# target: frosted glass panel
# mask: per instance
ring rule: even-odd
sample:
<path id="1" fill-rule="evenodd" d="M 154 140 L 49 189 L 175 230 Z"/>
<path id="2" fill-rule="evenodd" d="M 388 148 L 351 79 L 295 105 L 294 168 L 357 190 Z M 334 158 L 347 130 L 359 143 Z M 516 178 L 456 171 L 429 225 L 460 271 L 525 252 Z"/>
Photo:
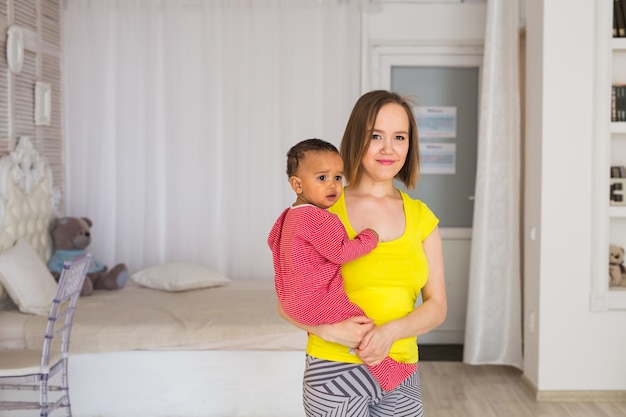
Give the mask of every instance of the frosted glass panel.
<path id="1" fill-rule="evenodd" d="M 422 111 L 429 107 L 435 110 L 454 110 L 455 130 L 445 125 L 449 120 L 440 123 L 443 134 L 454 137 L 437 137 L 437 127 L 433 128 L 433 123 L 428 123 L 429 137 L 426 137 L 426 122 L 422 123 L 425 134 L 420 136 L 420 144 L 442 145 L 433 148 L 441 148 L 441 155 L 425 153 L 422 158 L 423 167 L 435 172 L 442 171 L 446 173 L 422 173 L 416 189 L 407 191 L 410 195 L 423 201 L 436 213 L 440 220 L 440 227 L 461 228 L 471 228 L 473 219 L 473 199 L 475 186 L 477 149 L 479 69 L 474 67 L 391 66 L 391 89 L 403 95 L 411 96 Z M 455 133 L 445 133 L 449 130 Z"/>

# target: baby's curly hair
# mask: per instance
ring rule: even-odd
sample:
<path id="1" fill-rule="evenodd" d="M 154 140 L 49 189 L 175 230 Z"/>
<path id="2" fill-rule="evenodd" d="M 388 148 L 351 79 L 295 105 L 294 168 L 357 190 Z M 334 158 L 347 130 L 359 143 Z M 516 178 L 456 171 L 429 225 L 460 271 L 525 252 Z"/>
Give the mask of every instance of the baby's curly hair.
<path id="1" fill-rule="evenodd" d="M 299 164 L 299 162 L 303 160 L 307 152 L 333 152 L 339 154 L 338 149 L 332 144 L 321 139 L 311 138 L 302 141 L 293 146 L 287 153 L 287 168 L 286 172 L 289 177 L 293 176 L 297 171 Z"/>

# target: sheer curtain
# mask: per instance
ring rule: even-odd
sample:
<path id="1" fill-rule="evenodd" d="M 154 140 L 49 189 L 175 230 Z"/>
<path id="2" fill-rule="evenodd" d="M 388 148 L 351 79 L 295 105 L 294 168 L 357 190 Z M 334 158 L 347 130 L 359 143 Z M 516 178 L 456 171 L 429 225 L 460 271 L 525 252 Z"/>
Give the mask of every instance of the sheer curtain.
<path id="1" fill-rule="evenodd" d="M 482 82 L 481 109 L 475 203 L 464 351 L 464 362 L 472 364 L 505 364 L 522 368 L 522 356 L 520 242 L 520 109 L 518 54 L 518 0 L 489 0 L 487 7 L 487 21 Z"/>
<path id="2" fill-rule="evenodd" d="M 67 142 L 67 215 L 90 217 L 93 221 L 91 251 L 107 264 L 126 262 L 132 271 L 164 262 L 185 261 L 205 264 L 234 279 L 272 279 L 271 254 L 266 243 L 267 234 L 279 212 L 294 199 L 285 175 L 285 155 L 289 147 L 301 139 L 318 136 L 338 145 L 352 106 L 359 95 L 360 12 L 366 1 L 326 0 L 68 0 L 64 3 L 65 105 L 65 131 Z"/>

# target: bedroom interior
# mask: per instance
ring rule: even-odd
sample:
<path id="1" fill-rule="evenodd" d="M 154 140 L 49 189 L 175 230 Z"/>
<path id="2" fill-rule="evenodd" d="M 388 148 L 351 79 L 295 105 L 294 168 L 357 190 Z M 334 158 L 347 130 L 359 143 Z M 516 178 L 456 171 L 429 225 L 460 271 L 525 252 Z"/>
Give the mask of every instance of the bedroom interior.
<path id="1" fill-rule="evenodd" d="M 262 0 L 222 2 L 207 0 L 101 1 L 91 0 L 0 0 L 0 43 L 3 51 L 15 51 L 10 29 L 19 28 L 23 48 L 11 54 L 21 62 L 19 70 L 0 58 L 0 157 L 18 159 L 19 144 L 32 143 L 28 161 L 43 164 L 43 195 L 26 196 L 13 211 L 3 208 L 10 200 L 0 191 L 3 221 L 0 231 L 0 267 L 14 243 L 26 234 L 42 261 L 51 253 L 43 222 L 56 215 L 90 216 L 97 239 L 89 248 L 108 264 L 127 263 L 133 273 L 150 271 L 143 286 L 133 280 L 119 293 L 98 293 L 81 299 L 78 313 L 92 322 L 77 325 L 70 363 L 70 380 L 74 413 L 87 417 L 164 416 L 294 417 L 302 414 L 299 402 L 304 336 L 275 315 L 271 284 L 271 257 L 264 238 L 275 216 L 292 198 L 282 168 L 285 150 L 302 137 L 317 136 L 339 143 L 349 109 L 362 91 L 386 86 L 385 66 L 404 55 L 418 56 L 426 51 L 477 49 L 487 58 L 482 66 L 479 166 L 472 241 L 450 234 L 444 244 L 450 303 L 449 321 L 420 342 L 425 402 L 430 416 L 451 416 L 463 409 L 472 415 L 612 416 L 626 414 L 626 364 L 621 358 L 626 336 L 621 331 L 626 314 L 620 293 L 606 291 L 597 278 L 604 267 L 597 229 L 604 217 L 595 204 L 599 162 L 597 137 L 608 125 L 595 111 L 602 100 L 597 74 L 607 70 L 596 45 L 610 46 L 604 30 L 612 10 L 601 0 L 489 0 L 307 0 L 300 2 Z M 45 317 L 21 313 L 4 290 L 0 292 L 0 347 L 36 346 Z M 178 272 L 200 267 L 214 279 L 206 288 L 183 292 L 154 290 Z M 213 310 L 153 310 L 138 303 L 154 297 L 193 306 L 210 299 Z M 256 319 L 246 324 L 216 320 L 208 340 L 204 314 L 229 319 L 236 298 L 247 301 L 238 314 Z M 617 298 L 617 307 L 594 309 L 591 301 Z M 9 220 L 18 222 L 17 232 L 2 238 Z M 157 346 L 143 334 L 151 327 L 163 345 Z M 123 313 L 108 320 L 98 311 L 118 309 Z M 0 188 L 14 187 L 8 176 L 0 178 Z M 95 333 L 93 319 L 110 332 Z M 280 403 L 271 400 L 278 389 L 284 394 Z M 148 322 L 147 316 L 160 316 L 165 322 Z M 124 371 L 124 385 L 116 382 L 120 371 Z M 519 87 L 523 102 L 513 100 Z M 21 329 L 8 331 L 8 322 Z"/>

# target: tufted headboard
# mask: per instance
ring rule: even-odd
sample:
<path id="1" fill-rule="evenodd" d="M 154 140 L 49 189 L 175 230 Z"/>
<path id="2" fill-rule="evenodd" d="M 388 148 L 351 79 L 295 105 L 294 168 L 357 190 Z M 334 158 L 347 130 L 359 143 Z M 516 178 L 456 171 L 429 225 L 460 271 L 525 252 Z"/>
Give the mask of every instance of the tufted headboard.
<path id="1" fill-rule="evenodd" d="M 20 137 L 16 146 L 11 153 L 0 158 L 0 252 L 12 247 L 21 238 L 26 238 L 41 257 L 46 263 L 52 252 L 51 240 L 48 229 L 51 219 L 57 215 L 56 211 L 60 197 L 59 193 L 53 188 L 51 171 L 47 161 L 35 148 L 29 137 Z M 0 285 L 0 300 L 6 294 Z"/>

